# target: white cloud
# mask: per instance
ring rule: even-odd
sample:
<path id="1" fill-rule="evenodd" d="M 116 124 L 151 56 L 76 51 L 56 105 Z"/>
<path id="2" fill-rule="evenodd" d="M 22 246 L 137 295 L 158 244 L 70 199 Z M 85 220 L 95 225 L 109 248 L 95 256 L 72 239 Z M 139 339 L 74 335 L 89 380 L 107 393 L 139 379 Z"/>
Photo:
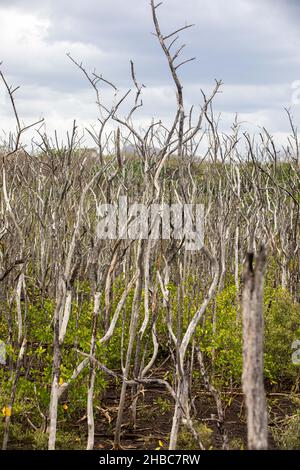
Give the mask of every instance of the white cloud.
<path id="1" fill-rule="evenodd" d="M 48 0 L 43 2 L 32 0 L 27 2 L 2 0 L 0 7 L 0 58 L 4 63 L 2 67 L 10 83 L 21 86 L 16 95 L 21 117 L 28 123 L 44 116 L 50 131 L 58 128 L 61 134 L 70 128 L 75 117 L 83 128 L 90 122 L 96 122 L 97 112 L 92 91 L 82 75 L 66 57 L 66 52 L 71 52 L 75 59 L 82 60 L 90 72 L 94 68 L 116 82 L 123 90 L 130 85 L 129 59 L 135 60 L 138 79 L 148 85 L 144 92 L 144 107 L 136 113 L 136 121 L 144 126 L 153 116 L 170 122 L 175 105 L 175 97 L 169 72 L 156 40 L 149 33 L 153 30 L 148 0 L 96 0 L 87 0 L 83 2 Z M 198 55 L 199 61 L 190 64 L 181 72 L 187 104 L 199 106 L 201 102 L 200 87 L 207 92 L 213 87 L 213 78 L 224 78 L 223 93 L 215 99 L 216 112 L 222 112 L 221 125 L 228 130 L 236 112 L 254 130 L 261 126 L 266 126 L 281 139 L 288 133 L 288 124 L 282 107 L 291 105 L 292 94 L 291 83 L 298 79 L 300 56 L 298 52 L 300 35 L 298 22 L 294 20 L 292 2 L 280 0 L 191 0 L 166 0 L 159 12 L 163 29 L 167 32 L 187 21 L 196 23 L 196 27 L 184 33 L 182 39 L 188 43 L 186 55 Z M 0 86 L 0 127 L 6 130 L 14 124 L 9 103 L 4 97 L 3 87 Z M 293 108 L 296 120 L 300 119 L 300 105 Z M 105 88 L 103 98 L 107 104 L 111 97 Z"/>

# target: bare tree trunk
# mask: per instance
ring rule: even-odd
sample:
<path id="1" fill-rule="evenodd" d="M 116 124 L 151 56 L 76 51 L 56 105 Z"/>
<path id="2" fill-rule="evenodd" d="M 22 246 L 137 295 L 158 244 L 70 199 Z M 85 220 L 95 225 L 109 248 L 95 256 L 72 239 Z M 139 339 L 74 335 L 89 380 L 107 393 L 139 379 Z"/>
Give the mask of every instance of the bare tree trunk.
<path id="1" fill-rule="evenodd" d="M 268 443 L 268 435 L 266 401 L 263 378 L 263 345 L 264 331 L 263 308 L 263 293 L 264 271 L 266 259 L 264 247 L 262 246 L 255 260 L 255 267 L 253 267 L 253 254 L 249 253 L 245 264 L 244 273 L 243 302 L 242 306 L 243 310 L 243 391 L 245 395 L 247 410 L 248 444 L 248 448 L 258 450 L 267 449 Z"/>
<path id="2" fill-rule="evenodd" d="M 173 415 L 171 433 L 170 432 L 169 450 L 175 450 L 177 445 L 178 436 L 180 424 L 182 417 L 182 410 L 180 401 L 182 394 L 181 383 L 177 385 L 177 390 L 175 403 L 175 407 Z"/>
<path id="3" fill-rule="evenodd" d="M 286 259 L 285 259 L 282 264 L 281 280 L 281 284 L 283 289 L 287 289 L 288 287 L 287 270 L 287 265 L 288 263 Z"/>
<path id="4" fill-rule="evenodd" d="M 91 358 L 90 363 L 90 368 L 89 385 L 87 401 L 87 415 L 88 431 L 88 435 L 87 450 L 93 450 L 94 444 L 94 420 L 93 403 L 94 387 L 96 375 L 96 367 L 94 359 L 95 357 L 97 328 L 100 305 L 101 292 L 95 292 L 94 299 L 93 323 L 92 328 L 92 333 L 90 349 L 90 354 Z"/>
<path id="5" fill-rule="evenodd" d="M 125 366 L 123 372 L 123 379 L 119 402 L 119 406 L 114 439 L 114 449 L 119 449 L 121 446 L 121 429 L 126 396 L 128 376 L 130 371 L 131 360 L 135 342 L 138 322 L 141 299 L 143 270 L 142 265 L 144 249 L 144 244 L 140 239 L 139 243 L 137 257 L 137 268 L 138 276 L 136 282 L 135 290 L 132 308 L 129 332 L 129 341 L 126 356 Z"/>
<path id="6" fill-rule="evenodd" d="M 11 391 L 10 402 L 7 408 L 8 412 L 5 417 L 4 428 L 4 433 L 3 437 L 2 450 L 6 450 L 8 442 L 9 436 L 9 430 L 11 418 L 12 410 L 14 403 L 16 394 L 17 386 L 19 380 L 21 369 L 26 347 L 26 338 L 24 338 L 22 343 L 20 349 L 18 357 Z"/>
<path id="7" fill-rule="evenodd" d="M 61 348 L 59 342 L 59 308 L 57 308 L 55 312 L 54 323 L 54 340 L 53 363 L 52 368 L 53 372 L 52 379 L 50 400 L 49 413 L 49 430 L 48 428 L 49 435 L 48 446 L 48 450 L 55 450 L 57 419 L 58 398 L 59 394 L 59 383 L 61 360 Z"/>
<path id="8" fill-rule="evenodd" d="M 222 438 L 223 443 L 222 448 L 224 450 L 228 450 L 229 447 L 227 431 L 224 426 L 225 416 L 220 393 L 214 386 L 211 382 L 208 375 L 204 364 L 202 352 L 201 352 L 200 348 L 197 348 L 197 356 L 200 368 L 200 370 L 204 384 L 205 388 L 210 392 L 214 399 L 216 404 L 218 417 L 217 424 L 218 429 Z"/>
<path id="9" fill-rule="evenodd" d="M 239 287 L 240 289 L 239 280 L 239 227 L 237 224 L 235 231 L 234 252 L 234 275 L 236 291 L 236 302 L 237 316 L 237 320 L 239 317 Z"/>

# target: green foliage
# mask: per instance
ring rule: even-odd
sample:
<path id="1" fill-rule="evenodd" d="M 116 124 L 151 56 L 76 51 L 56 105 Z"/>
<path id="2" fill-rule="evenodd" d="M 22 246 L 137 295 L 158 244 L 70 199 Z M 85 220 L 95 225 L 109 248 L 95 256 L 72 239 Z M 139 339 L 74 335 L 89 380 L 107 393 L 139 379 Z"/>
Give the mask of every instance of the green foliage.
<path id="1" fill-rule="evenodd" d="M 27 422 L 26 426 L 21 423 L 13 421 L 10 426 L 10 444 L 9 448 L 15 450 L 29 449 L 38 450 L 47 450 L 48 446 L 48 434 L 40 429 L 34 429 L 29 427 Z M 78 435 L 78 432 L 72 432 L 58 429 L 56 439 L 56 448 L 59 450 L 80 450 L 85 448 L 86 440 L 84 436 Z M 3 430 L 4 428 L 3 423 L 0 423 L 0 435 L 3 435 Z"/>
<path id="2" fill-rule="evenodd" d="M 295 415 L 287 418 L 283 427 L 283 428 L 276 429 L 272 430 L 273 437 L 278 447 L 283 450 L 300 450 L 300 410 L 298 410 Z"/>
<path id="3" fill-rule="evenodd" d="M 170 401 L 170 400 L 161 397 L 157 397 L 153 402 L 153 406 L 154 404 L 157 408 L 157 414 L 159 415 L 163 415 L 170 412 L 172 409 L 172 405 Z"/>
<path id="4" fill-rule="evenodd" d="M 30 292 L 30 301 L 27 306 L 28 333 L 27 349 L 16 392 L 15 402 L 12 412 L 12 445 L 18 446 L 18 429 L 28 428 L 28 418 L 37 430 L 43 429 L 43 416 L 48 414 L 52 373 L 53 331 L 52 321 L 56 302 L 49 298 L 44 299 L 33 287 Z M 236 307 L 237 294 L 234 284 L 229 279 L 229 284 L 216 296 L 215 303 L 210 303 L 204 318 L 197 328 L 195 340 L 201 347 L 208 373 L 212 374 L 215 385 L 222 387 L 232 385 L 240 386 L 242 371 L 242 328 L 240 311 Z M 291 346 L 293 341 L 300 337 L 300 305 L 294 302 L 289 293 L 281 288 L 272 287 L 272 276 L 267 276 L 264 300 L 265 328 L 265 377 L 271 383 L 294 384 L 299 373 L 299 367 L 293 365 L 291 358 L 292 353 Z M 76 288 L 80 302 L 74 301 L 62 353 L 61 379 L 68 383 L 75 368 L 83 358 L 76 349 L 89 353 L 92 323 L 93 303 L 90 286 L 87 282 L 77 283 Z M 71 424 L 85 413 L 89 371 L 87 367 L 69 388 L 67 395 L 59 406 L 58 411 L 59 431 L 58 448 L 67 448 L 77 444 L 71 434 L 66 434 L 64 430 L 70 428 Z M 111 369 L 120 370 L 120 351 L 122 342 L 127 347 L 134 289 L 129 294 L 110 341 L 104 345 L 97 344 L 96 358 Z M 191 318 L 195 313 L 203 297 L 203 292 L 197 288 L 197 280 L 189 278 L 184 286 L 185 294 L 181 310 L 178 309 L 178 287 L 173 283 L 169 283 L 170 313 L 175 333 L 178 323 L 178 315 L 181 315 L 182 332 L 185 331 Z M 158 360 L 169 355 L 168 335 L 166 325 L 167 310 L 162 301 L 162 295 L 158 290 L 157 332 L 160 346 Z M 0 368 L 0 408 L 9 403 L 12 383 L 12 377 L 7 368 Z M 47 435 L 43 432 L 30 429 L 26 431 L 26 441 L 30 448 L 46 448 Z M 124 277 L 116 278 L 112 291 L 111 314 L 112 316 L 124 290 Z M 276 438 L 282 445 L 295 447 L 296 443 L 290 443 L 293 437 L 292 428 L 295 422 L 291 418 L 282 435 L 278 434 Z M 95 400 L 100 400 L 103 392 L 107 386 L 107 377 L 98 369 L 95 386 Z M 169 400 L 159 397 L 154 401 L 155 409 L 161 414 L 169 414 L 172 410 L 172 405 Z M 13 337 L 13 343 L 6 346 L 8 363 L 16 363 L 19 350 Z M 182 428 L 180 440 L 182 448 L 194 448 L 194 439 L 187 430 Z M 147 345 L 144 362 L 148 361 L 153 352 L 149 334 L 144 334 L 141 351 Z M 197 429 L 201 436 L 201 440 L 206 442 L 206 447 L 210 446 L 210 429 L 202 425 Z M 1 334 L 7 331 L 6 317 L 2 316 L 0 320 L 0 330 Z M 97 337 L 98 341 L 104 334 L 101 315 Z M 165 371 L 164 378 L 172 383 L 173 369 Z M 140 309 L 139 328 L 144 318 L 144 306 L 142 300 Z M 195 367 L 193 376 L 201 381 L 199 369 Z M 212 320 L 215 308 L 216 327 L 214 332 Z M 104 311 L 104 299 L 102 295 L 100 310 Z M 79 448 L 82 444 L 80 439 L 78 443 Z"/>
<path id="5" fill-rule="evenodd" d="M 212 323 L 211 314 L 206 316 L 204 325 L 197 330 L 200 337 L 200 345 L 205 356 L 210 363 L 214 360 L 215 377 L 224 385 L 228 385 L 233 382 L 239 383 L 242 372 L 242 330 L 241 319 L 237 312 L 235 303 L 236 301 L 236 290 L 234 285 L 230 285 L 216 296 L 216 330 L 214 333 Z"/>
<path id="6" fill-rule="evenodd" d="M 190 430 L 185 426 L 181 426 L 178 438 L 178 449 L 183 450 L 194 450 L 198 449 L 198 445 Z M 212 439 L 213 431 L 210 427 L 203 423 L 194 423 L 194 428 L 198 435 L 200 440 L 205 448 L 206 449 L 211 449 L 212 443 Z"/>
<path id="7" fill-rule="evenodd" d="M 234 438 L 230 440 L 229 446 L 230 450 L 244 450 L 245 448 L 243 439 L 239 438 Z"/>
<path id="8" fill-rule="evenodd" d="M 292 352 L 291 345 L 295 339 L 300 338 L 300 305 L 294 303 L 289 293 L 280 287 L 276 289 L 268 287 L 265 290 L 264 304 L 265 308 L 265 376 L 273 383 L 277 383 L 283 381 L 293 381 L 297 376 L 299 368 L 293 364 L 291 358 Z"/>
<path id="9" fill-rule="evenodd" d="M 211 315 L 207 314 L 204 325 L 198 329 L 199 341 L 208 363 L 211 364 L 214 357 L 215 379 L 225 386 L 231 383 L 240 384 L 242 372 L 242 329 L 241 318 L 236 309 L 236 291 L 234 285 L 228 285 L 216 296 L 216 316 L 217 322 L 215 334 L 213 330 Z M 292 384 L 297 377 L 299 368 L 292 363 L 291 357 L 292 353 L 291 346 L 294 340 L 300 337 L 300 305 L 293 302 L 289 293 L 280 287 L 276 289 L 266 285 L 264 299 L 265 337 L 265 376 L 271 384 L 286 381 Z"/>

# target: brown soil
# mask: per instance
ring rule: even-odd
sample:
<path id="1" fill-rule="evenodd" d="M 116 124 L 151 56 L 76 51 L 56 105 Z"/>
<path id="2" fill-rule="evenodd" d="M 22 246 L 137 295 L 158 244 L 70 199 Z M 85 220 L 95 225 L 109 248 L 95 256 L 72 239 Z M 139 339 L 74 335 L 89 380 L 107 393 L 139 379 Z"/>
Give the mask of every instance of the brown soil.
<path id="1" fill-rule="evenodd" d="M 159 441 L 163 442 L 163 448 L 168 449 L 168 438 L 171 427 L 173 411 L 173 402 L 168 393 L 165 389 L 157 386 L 152 386 L 143 390 L 139 398 L 137 408 L 137 423 L 135 429 L 131 423 L 131 408 L 132 398 L 129 390 L 127 397 L 126 408 L 123 419 L 122 434 L 122 448 L 129 449 L 153 450 L 159 446 Z M 246 448 L 247 431 L 243 396 L 240 390 L 225 392 L 223 396 L 226 406 L 225 426 L 232 448 Z M 97 407 L 95 444 L 95 449 L 111 449 L 113 445 L 114 430 L 118 407 L 119 391 L 114 388 L 109 388 L 103 398 L 101 405 Z M 213 430 L 212 439 L 212 449 L 222 449 L 222 437 L 218 429 L 216 418 L 216 407 L 213 399 L 208 392 L 199 391 L 193 394 L 194 404 L 194 422 L 204 423 Z M 269 424 L 272 428 L 276 421 L 294 413 L 295 407 L 287 393 L 268 393 Z M 276 449 L 275 443 L 270 432 L 269 439 L 269 449 Z M 191 438 L 191 448 L 198 448 Z"/>

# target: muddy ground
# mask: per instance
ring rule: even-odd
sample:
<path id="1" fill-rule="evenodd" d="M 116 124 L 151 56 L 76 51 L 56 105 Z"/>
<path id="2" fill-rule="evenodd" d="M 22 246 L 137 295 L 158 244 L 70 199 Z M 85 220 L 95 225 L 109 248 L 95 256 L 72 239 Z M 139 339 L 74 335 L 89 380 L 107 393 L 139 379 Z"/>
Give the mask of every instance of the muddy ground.
<path id="1" fill-rule="evenodd" d="M 122 430 L 122 448 L 127 449 L 135 449 L 152 450 L 163 444 L 163 448 L 168 448 L 168 438 L 171 428 L 173 412 L 173 401 L 165 389 L 157 386 L 152 386 L 144 389 L 139 398 L 137 409 L 137 424 L 134 429 L 131 423 L 131 409 L 132 397 L 128 392 Z M 247 430 L 245 416 L 245 405 L 241 389 L 223 393 L 225 405 L 225 426 L 231 448 L 240 449 L 246 449 Z M 118 409 L 119 391 L 110 387 L 103 398 L 101 405 L 97 407 L 95 449 L 111 449 L 113 445 L 113 433 Z M 216 405 L 210 394 L 204 391 L 195 391 L 193 395 L 194 411 L 194 419 L 196 423 L 202 423 L 212 429 L 209 447 L 215 449 L 221 449 L 223 441 L 216 420 Z M 268 399 L 269 420 L 270 430 L 279 425 L 288 416 L 293 414 L 296 407 L 288 393 L 269 392 L 267 395 Z M 270 431 L 269 436 L 269 449 L 276 449 L 276 445 Z M 190 443 L 184 442 L 184 447 L 197 448 L 191 437 Z"/>

